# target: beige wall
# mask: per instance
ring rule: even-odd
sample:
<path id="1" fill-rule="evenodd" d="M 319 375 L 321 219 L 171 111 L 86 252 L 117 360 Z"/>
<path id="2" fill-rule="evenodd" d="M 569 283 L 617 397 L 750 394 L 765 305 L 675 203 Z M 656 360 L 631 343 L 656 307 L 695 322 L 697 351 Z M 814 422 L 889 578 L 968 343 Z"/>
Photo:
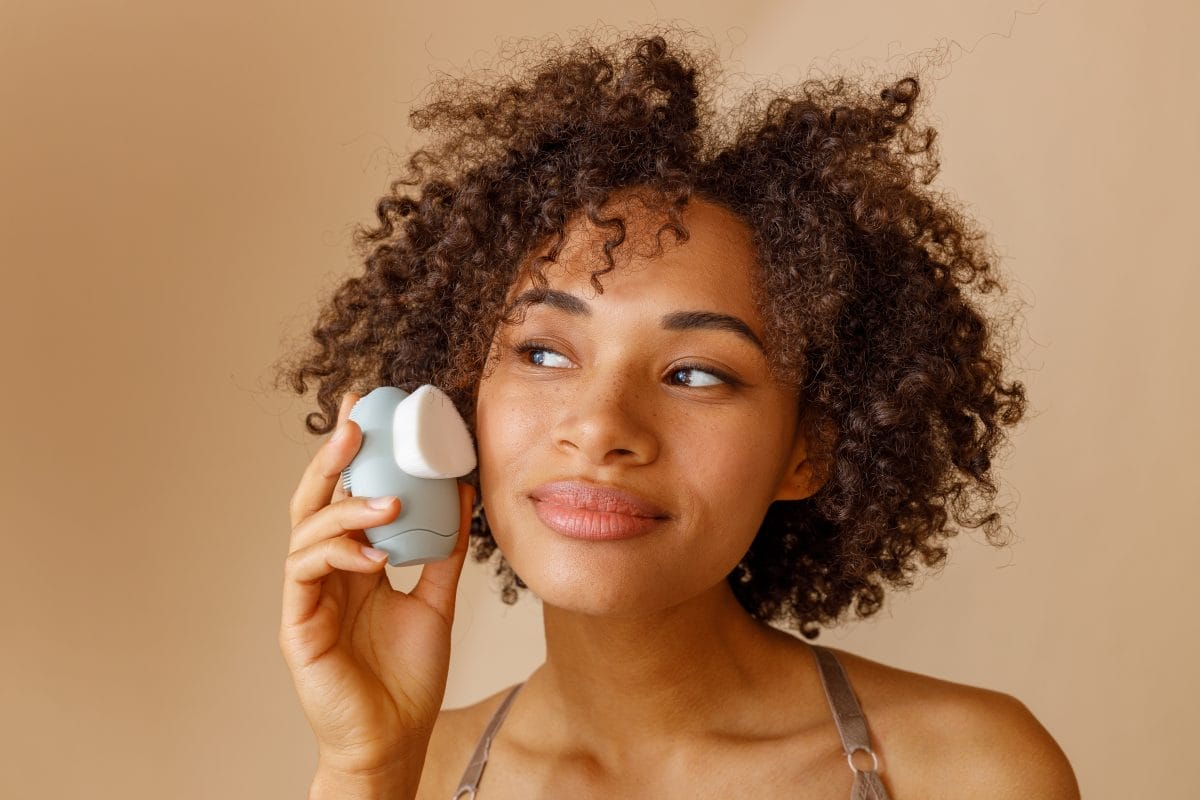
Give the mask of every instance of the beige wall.
<path id="1" fill-rule="evenodd" d="M 349 269 L 348 228 L 367 219 L 388 178 L 387 152 L 408 145 L 407 111 L 435 70 L 458 71 L 490 56 L 499 38 L 568 32 L 599 17 L 564 3 L 463 4 L 97 3 L 0 3 L 0 343 L 4 358 L 3 579 L 0 583 L 0 796 L 15 798 L 260 798 L 304 796 L 316 752 L 275 642 L 289 495 L 317 444 L 301 428 L 306 406 L 263 389 L 282 336 L 304 331 L 319 293 Z M 1194 789 L 1189 774 L 1198 708 L 1195 568 L 1200 552 L 1195 510 L 1197 423 L 1198 267 L 1196 251 L 1200 57 L 1192 44 L 1200 19 L 1195 3 L 1005 2 L 754 3 L 609 0 L 601 19 L 615 25 L 679 17 L 712 34 L 736 69 L 794 79 L 812 63 L 829 70 L 949 43 L 953 57 L 929 95 L 943 153 L 939 183 L 967 203 L 992 233 L 1027 307 L 1019 355 L 1034 409 L 1001 473 L 1018 544 L 995 552 L 970 533 L 956 538 L 948 568 L 871 620 L 828 632 L 822 640 L 904 668 L 1009 692 L 1023 699 L 1065 747 L 1088 798 L 1183 796 Z M 537 603 L 502 606 L 481 566 L 468 563 L 461 592 L 447 705 L 461 705 L 526 676 L 542 656 Z"/>

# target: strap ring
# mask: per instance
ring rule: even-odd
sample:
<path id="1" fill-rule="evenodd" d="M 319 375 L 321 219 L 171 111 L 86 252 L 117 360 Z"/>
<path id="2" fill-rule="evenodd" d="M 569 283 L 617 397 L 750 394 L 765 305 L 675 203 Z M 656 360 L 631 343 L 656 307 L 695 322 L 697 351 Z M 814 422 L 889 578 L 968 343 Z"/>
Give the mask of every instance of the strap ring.
<path id="1" fill-rule="evenodd" d="M 851 770 L 856 773 L 869 771 L 874 772 L 878 771 L 878 760 L 876 755 L 870 748 L 864 747 L 856 747 L 846 753 L 847 760 Z M 871 756 L 873 763 L 871 770 L 859 770 L 855 765 L 853 761 L 853 755 L 860 750 L 867 753 Z"/>

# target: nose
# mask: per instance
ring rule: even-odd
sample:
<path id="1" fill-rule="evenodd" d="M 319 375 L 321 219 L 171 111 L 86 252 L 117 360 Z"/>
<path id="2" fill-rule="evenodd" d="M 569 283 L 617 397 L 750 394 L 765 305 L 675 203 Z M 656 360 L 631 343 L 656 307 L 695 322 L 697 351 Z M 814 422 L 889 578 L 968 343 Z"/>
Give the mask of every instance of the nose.
<path id="1" fill-rule="evenodd" d="M 615 375 L 601 380 L 589 381 L 564 402 L 560 417 L 551 430 L 558 448 L 573 455 L 581 455 L 594 465 L 606 465 L 614 463 L 639 464 L 652 462 L 658 455 L 659 442 L 652 425 L 655 411 L 629 378 Z"/>

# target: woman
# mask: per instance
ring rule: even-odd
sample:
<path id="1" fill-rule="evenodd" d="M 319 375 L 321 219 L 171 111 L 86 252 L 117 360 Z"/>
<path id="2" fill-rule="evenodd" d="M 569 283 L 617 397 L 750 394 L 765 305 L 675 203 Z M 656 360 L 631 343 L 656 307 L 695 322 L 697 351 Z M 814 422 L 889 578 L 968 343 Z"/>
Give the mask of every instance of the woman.
<path id="1" fill-rule="evenodd" d="M 338 428 L 309 464 L 292 498 L 280 644 L 321 751 L 311 797 L 493 797 L 1078 798 L 1071 766 L 1051 736 L 1015 697 L 911 673 L 794 637 L 768 623 L 783 622 L 811 640 L 851 609 L 863 617 L 879 610 L 885 585 L 906 587 L 918 566 L 942 562 L 947 518 L 997 534 L 989 459 L 1025 408 L 1022 384 L 1005 382 L 992 328 L 966 294 L 1000 285 L 967 220 L 939 197 L 919 191 L 936 173 L 932 130 L 912 127 L 917 80 L 906 78 L 872 96 L 838 82 L 745 110 L 732 138 L 712 126 L 698 59 L 660 34 L 551 52 L 528 75 L 500 85 L 459 84 L 413 115 L 414 124 L 446 131 L 378 205 L 379 227 L 362 235 L 367 272 L 340 287 L 313 333 L 318 345 L 287 372 L 297 393 L 320 378 L 319 403 Z M 361 530 L 396 518 L 405 498 L 348 498 L 337 477 L 361 444 L 361 430 L 345 416 L 362 389 L 435 383 L 453 398 L 476 438 L 479 468 L 461 482 L 461 538 L 451 559 L 427 565 L 411 593 L 393 592 Z M 508 603 L 530 588 L 543 602 L 547 660 L 527 680 L 466 708 L 443 710 L 455 596 L 470 539 L 477 561 L 497 557 Z M 330 418 L 316 413 L 309 430 L 328 433 Z M 401 194 L 399 185 L 420 185 L 416 199 Z"/>

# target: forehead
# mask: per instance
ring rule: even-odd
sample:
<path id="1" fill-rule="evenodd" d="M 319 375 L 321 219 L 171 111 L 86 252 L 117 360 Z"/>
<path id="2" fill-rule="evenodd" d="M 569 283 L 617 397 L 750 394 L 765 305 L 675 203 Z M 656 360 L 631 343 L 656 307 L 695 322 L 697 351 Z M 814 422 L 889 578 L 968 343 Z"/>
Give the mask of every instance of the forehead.
<path id="1" fill-rule="evenodd" d="M 597 296 L 590 274 L 609 267 L 604 250 L 605 242 L 618 234 L 616 226 L 598 226 L 581 213 L 574 215 L 564 229 L 564 242 L 555 262 L 542 262 L 540 267 L 551 287 L 571 292 L 603 304 L 633 300 L 699 308 L 704 307 L 745 317 L 758 331 L 755 290 L 759 267 L 750 229 L 735 213 L 708 201 L 693 196 L 680 215 L 690 238 L 681 243 L 672 228 L 659 229 L 670 220 L 665 211 L 647 208 L 635 194 L 627 193 L 614 197 L 599 214 L 601 220 L 620 213 L 626 223 L 625 240 L 611 249 L 614 270 L 598 277 L 605 290 Z M 529 268 L 536 256 L 549 253 L 552 241 L 533 250 L 507 296 L 510 302 L 524 290 L 534 285 Z"/>

